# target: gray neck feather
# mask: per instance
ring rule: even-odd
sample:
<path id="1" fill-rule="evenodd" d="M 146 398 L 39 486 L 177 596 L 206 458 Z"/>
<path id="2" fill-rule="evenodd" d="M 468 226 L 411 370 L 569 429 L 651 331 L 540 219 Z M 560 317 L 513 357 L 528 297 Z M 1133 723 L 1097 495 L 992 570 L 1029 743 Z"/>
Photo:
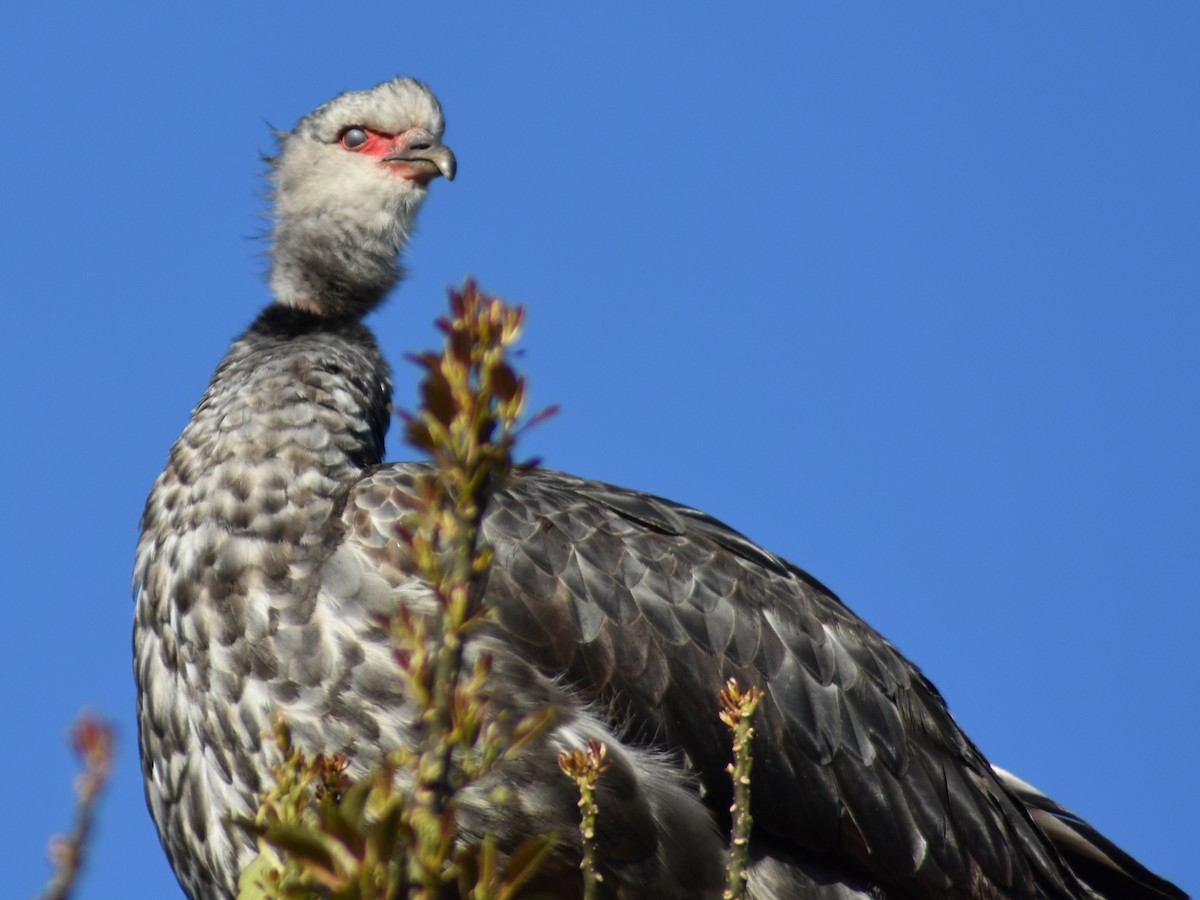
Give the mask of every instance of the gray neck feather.
<path id="1" fill-rule="evenodd" d="M 304 215 L 290 215 L 288 198 L 280 197 L 272 253 L 270 284 L 278 302 L 335 318 L 359 318 L 379 305 L 402 277 L 403 271 L 398 257 L 408 237 L 408 217 L 396 213 L 391 227 L 382 229 L 360 221 L 336 206 L 314 216 L 306 210 Z"/>

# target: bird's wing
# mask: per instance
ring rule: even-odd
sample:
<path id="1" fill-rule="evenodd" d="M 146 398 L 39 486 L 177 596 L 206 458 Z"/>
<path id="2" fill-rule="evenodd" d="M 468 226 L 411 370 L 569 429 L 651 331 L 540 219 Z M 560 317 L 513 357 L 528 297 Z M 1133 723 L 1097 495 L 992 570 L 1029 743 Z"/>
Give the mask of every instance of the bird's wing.
<path id="1" fill-rule="evenodd" d="M 1187 900 L 1187 895 L 1173 884 L 1151 872 L 1080 817 L 1052 800 L 1036 788 L 1009 772 L 998 767 L 993 767 L 1001 782 L 1024 803 L 1034 820 L 1048 836 L 1078 875 L 1102 896 L 1126 898 L 1130 900 Z"/>
<path id="2" fill-rule="evenodd" d="M 720 817 L 728 809 L 730 740 L 717 715 L 719 690 L 730 676 L 767 692 L 755 720 L 752 800 L 756 830 L 803 853 L 829 854 L 858 875 L 883 884 L 945 896 L 1077 896 L 1078 889 L 1051 845 L 951 718 L 940 695 L 917 669 L 814 579 L 709 516 L 652 496 L 537 468 L 494 495 L 488 503 L 483 530 L 496 555 L 486 594 L 515 648 L 549 674 L 560 675 L 588 701 L 602 706 L 630 742 L 647 742 L 680 754 L 702 783 L 710 806 Z M 352 495 L 379 534 L 405 508 L 419 465 L 383 467 L 363 480 Z"/>

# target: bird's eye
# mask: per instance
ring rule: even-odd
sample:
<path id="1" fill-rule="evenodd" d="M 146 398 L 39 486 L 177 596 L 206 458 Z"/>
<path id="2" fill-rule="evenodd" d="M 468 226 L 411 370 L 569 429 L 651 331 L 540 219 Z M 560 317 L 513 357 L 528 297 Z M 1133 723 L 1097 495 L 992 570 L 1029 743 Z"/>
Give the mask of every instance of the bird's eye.
<path id="1" fill-rule="evenodd" d="M 360 149 L 367 143 L 368 137 L 366 130 L 360 127 L 355 126 L 347 129 L 342 133 L 340 140 L 341 145 L 346 149 L 351 150 L 356 150 Z"/>

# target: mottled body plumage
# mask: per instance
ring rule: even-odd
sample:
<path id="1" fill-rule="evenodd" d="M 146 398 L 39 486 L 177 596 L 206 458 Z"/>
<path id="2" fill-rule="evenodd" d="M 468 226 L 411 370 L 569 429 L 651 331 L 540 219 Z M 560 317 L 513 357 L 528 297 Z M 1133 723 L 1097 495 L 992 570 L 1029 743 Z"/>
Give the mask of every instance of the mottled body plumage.
<path id="1" fill-rule="evenodd" d="M 599 864 L 612 897 L 719 897 L 723 879 L 729 738 L 717 717 L 717 693 L 730 675 L 766 691 L 755 723 L 751 897 L 1096 897 L 1065 861 L 1080 847 L 1103 847 L 1109 861 L 1088 876 L 1094 885 L 1117 884 L 1110 896 L 1181 897 L 1077 820 L 1069 834 L 1057 825 L 1068 815 L 1033 789 L 991 768 L 951 718 L 940 696 L 918 670 L 810 576 L 705 515 L 659 498 L 537 469 L 489 498 L 483 526 L 496 557 L 486 590 L 498 621 L 472 638 L 467 654 L 493 653 L 492 700 L 518 714 L 552 707 L 555 724 L 495 777 L 510 788 L 512 803 L 496 805 L 480 790 L 463 798 L 464 840 L 492 831 L 506 848 L 539 831 L 571 836 L 578 821 L 574 785 L 558 771 L 558 752 L 603 741 L 614 764 L 599 781 Z M 381 465 L 391 390 L 388 367 L 360 318 L 383 298 L 400 274 L 397 259 L 433 173 L 454 174 L 436 98 L 420 83 L 400 79 L 324 105 L 283 138 L 275 172 L 277 214 L 271 282 L 277 300 L 228 351 L 150 495 L 138 549 L 134 641 L 141 747 L 149 806 L 180 882 L 192 898 L 230 897 L 253 848 L 227 818 L 250 814 L 267 775 L 264 742 L 272 710 L 285 712 L 298 744 L 310 751 L 346 752 L 360 775 L 388 749 L 411 740 L 412 724 L 379 615 L 430 599 L 395 529 L 413 501 L 420 464 Z M 578 895 L 577 850 L 568 840 L 542 874 L 559 896 Z M 360 126 L 394 148 L 370 158 L 346 134 Z"/>

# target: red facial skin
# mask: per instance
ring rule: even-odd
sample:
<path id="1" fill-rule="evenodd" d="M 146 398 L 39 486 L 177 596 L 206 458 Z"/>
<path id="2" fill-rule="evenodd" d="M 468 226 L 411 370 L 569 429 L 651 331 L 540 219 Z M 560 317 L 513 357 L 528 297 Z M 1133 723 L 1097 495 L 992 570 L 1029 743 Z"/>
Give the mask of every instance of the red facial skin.
<path id="1" fill-rule="evenodd" d="M 394 175 L 424 186 L 428 184 L 437 173 L 436 168 L 427 163 L 401 160 L 387 160 L 385 158 L 405 151 L 408 147 L 410 133 L 391 134 L 360 126 L 355 126 L 368 136 L 366 142 L 356 147 L 347 146 L 345 134 L 339 140 L 339 145 L 348 152 L 362 154 L 378 159 L 381 165 L 389 167 Z M 428 137 L 425 133 L 421 132 L 422 137 Z"/>

